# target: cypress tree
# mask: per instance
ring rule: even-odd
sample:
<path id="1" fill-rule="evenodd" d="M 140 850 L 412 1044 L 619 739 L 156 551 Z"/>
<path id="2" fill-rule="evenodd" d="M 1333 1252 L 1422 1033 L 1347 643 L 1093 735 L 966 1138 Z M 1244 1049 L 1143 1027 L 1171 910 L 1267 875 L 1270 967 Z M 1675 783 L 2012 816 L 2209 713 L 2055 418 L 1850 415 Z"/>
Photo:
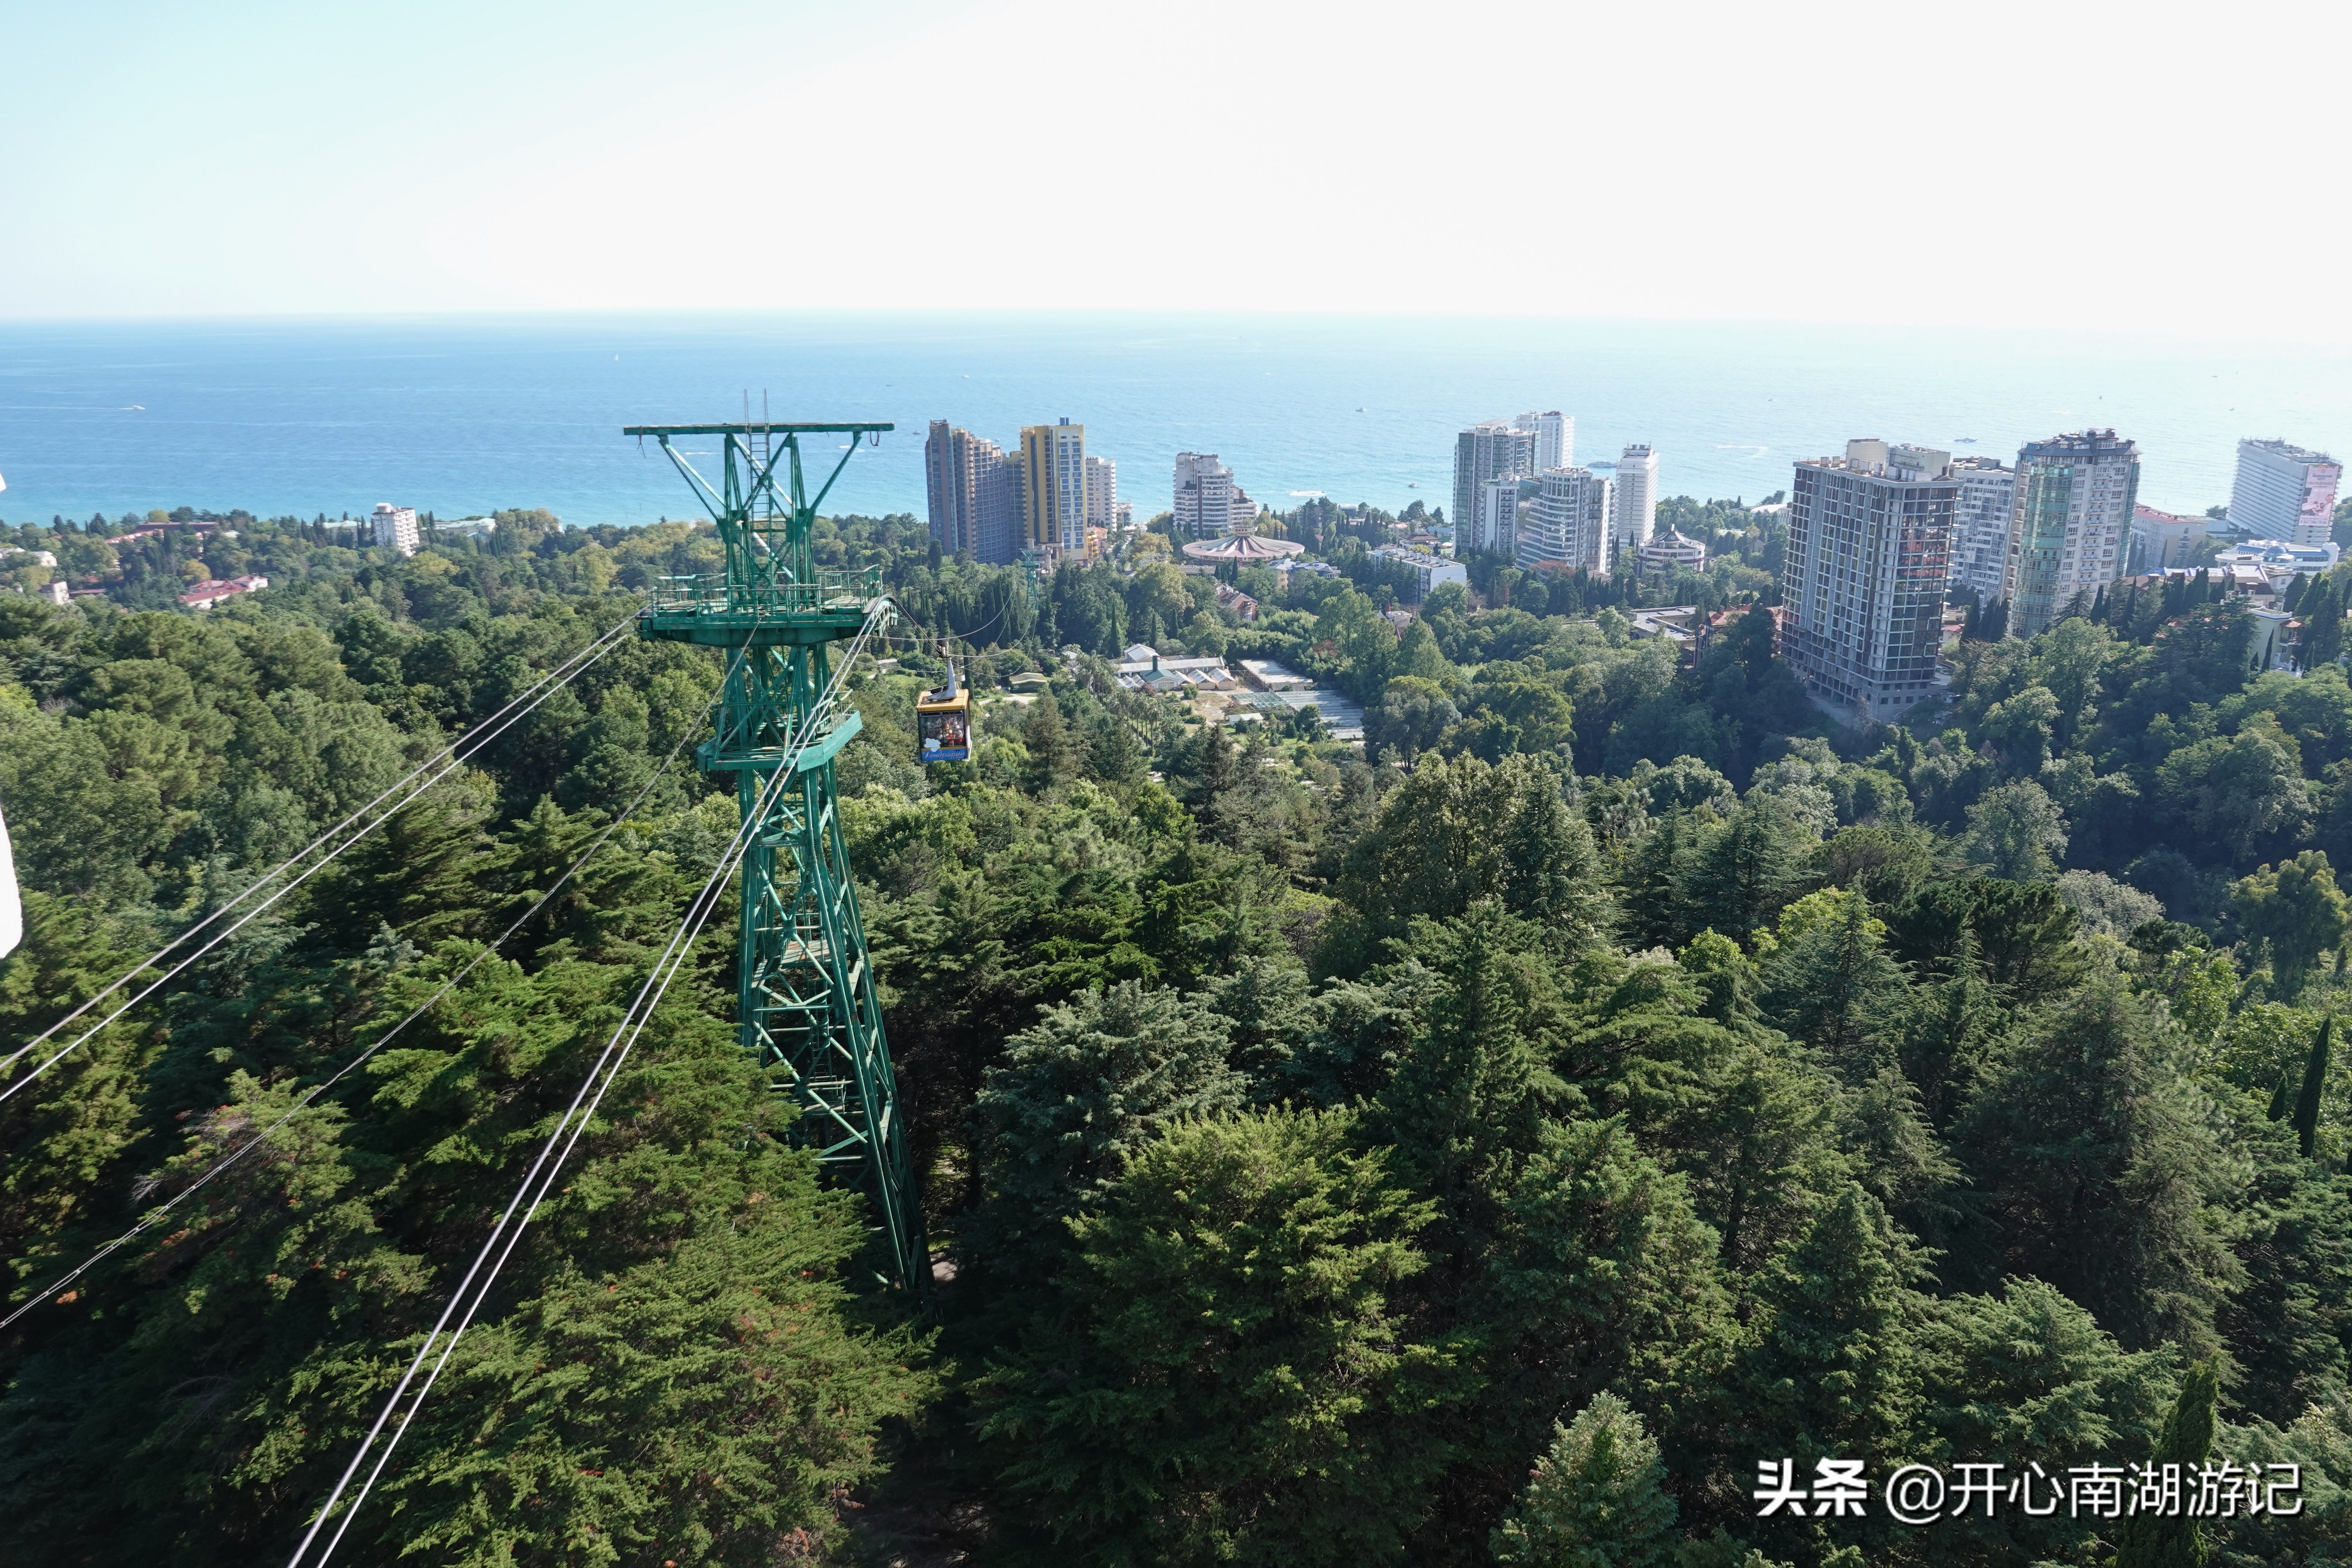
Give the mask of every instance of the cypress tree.
<path id="1" fill-rule="evenodd" d="M 2291 614 L 2295 610 L 2303 599 L 2309 580 L 2305 574 L 2298 573 L 2291 580 L 2284 594 L 2281 607 Z"/>
<path id="2" fill-rule="evenodd" d="M 2283 1074 L 2277 1081 L 2268 1110 L 2268 1120 L 2273 1122 L 2284 1121 L 2287 1116 L 2290 1107 L 2290 1101 L 2287 1078 Z"/>
<path id="3" fill-rule="evenodd" d="M 2343 640 L 2344 602 L 2338 589 L 2324 577 L 2305 598 L 2304 605 L 2305 629 L 2301 639 L 2300 662 L 2307 670 L 2336 662 L 2342 653 Z"/>
<path id="4" fill-rule="evenodd" d="M 2332 1016 L 2324 1018 L 2310 1049 L 2295 1106 L 2293 1123 L 2296 1132 L 2300 1152 L 2307 1159 L 2314 1154 L 2322 1094 L 2329 1065 L 2332 1038 Z"/>
<path id="5" fill-rule="evenodd" d="M 2203 1464 L 2211 1453 L 2218 1373 L 2210 1359 L 2191 1365 L 2149 1462 L 2158 1465 L 2179 1463 L 2186 1473 Z M 2115 1568 L 2201 1568 L 2209 1556 L 2194 1518 L 2168 1516 L 2153 1511 L 2134 1515 L 2122 1521 L 2118 1534 Z"/>

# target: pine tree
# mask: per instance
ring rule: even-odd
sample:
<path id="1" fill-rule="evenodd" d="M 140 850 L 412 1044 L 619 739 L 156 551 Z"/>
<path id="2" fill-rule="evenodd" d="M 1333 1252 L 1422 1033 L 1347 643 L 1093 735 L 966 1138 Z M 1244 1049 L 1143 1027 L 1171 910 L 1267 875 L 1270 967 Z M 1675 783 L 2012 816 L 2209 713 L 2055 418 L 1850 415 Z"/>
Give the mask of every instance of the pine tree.
<path id="1" fill-rule="evenodd" d="M 1049 1008 L 1037 1024 L 1007 1041 L 1002 1061 L 988 1072 L 973 1102 L 972 1117 L 981 1133 L 990 1200 L 974 1224 L 984 1242 L 974 1249 L 980 1273 L 1012 1279 L 1043 1266 L 1061 1250 L 1064 1220 L 1095 1199 L 1099 1183 L 1115 1176 L 1122 1161 L 1181 1120 L 1237 1107 L 1244 1099 L 1245 1080 L 1226 1063 L 1230 1047 L 1227 1024 L 1198 997 L 1129 982 L 1086 992 L 1069 1005 Z"/>
<path id="2" fill-rule="evenodd" d="M 2314 1156 L 2322 1101 L 2330 1063 L 2333 1019 L 2331 1015 L 2324 1018 L 2311 1046 L 2296 1099 L 2293 1120 L 2301 1154 L 2306 1159 Z"/>
<path id="3" fill-rule="evenodd" d="M 1452 1453 L 1431 1422 L 1466 1399 L 1471 1388 L 1447 1350 L 1414 1339 L 1404 1318 L 1403 1287 L 1426 1266 L 1413 1241 L 1434 1210 L 1394 1182 L 1383 1152 L 1360 1152 L 1349 1114 L 1270 1110 L 1184 1123 L 1132 1156 L 1098 1212 L 1076 1220 L 1074 1266 L 1040 1297 L 1038 1321 L 1017 1351 L 975 1383 L 979 1432 L 998 1456 L 1006 1497 L 1029 1513 L 1005 1521 L 1052 1538 L 1040 1559 L 1091 1564 L 1227 1562 L 1313 1565 L 1397 1561 L 1432 1504 L 1432 1489 Z"/>
<path id="4" fill-rule="evenodd" d="M 2216 1364 L 2209 1360 L 2191 1364 L 2149 1462 L 2158 1466 L 2179 1463 L 2186 1473 L 2202 1466 L 2211 1454 L 2218 1379 Z M 2118 1525 L 2115 1568 L 2202 1568 L 2209 1553 L 2194 1517 L 2173 1517 L 2153 1510 L 2128 1516 Z"/>
<path id="5" fill-rule="evenodd" d="M 1874 1077 L 1881 1053 L 1874 1037 L 1904 1010 L 1907 989 L 1902 969 L 1882 951 L 1882 924 L 1869 916 L 1861 894 L 1850 891 L 1826 891 L 1811 895 L 1789 911 L 1791 920 L 1821 900 L 1834 899 L 1838 906 L 1829 919 L 1816 921 L 1773 952 L 1767 968 L 1766 1012 L 1776 1026 L 1823 1051 L 1854 1082 Z"/>
<path id="6" fill-rule="evenodd" d="M 1741 1451 L 1795 1459 L 1799 1474 L 1811 1475 L 1817 1458 L 1866 1456 L 1884 1465 L 1898 1461 L 1914 1447 L 1920 1394 L 1906 1327 L 1907 1297 L 1894 1229 L 1881 1206 L 1857 1185 L 1849 1184 L 1824 1203 L 1810 1230 L 1772 1268 L 1759 1292 L 1765 1310 L 1738 1384 L 1749 1428 Z M 1874 1520 L 1827 1527 L 1843 1543 L 1878 1529 Z"/>
<path id="7" fill-rule="evenodd" d="M 1553 1443 L 1538 1459 L 1516 1507 L 1493 1535 L 1496 1562 L 1529 1568 L 1660 1568 L 1669 1561 L 1675 1505 L 1664 1490 L 1664 1471 L 1656 1444 L 1647 1434 L 1638 1415 L 1614 1394 L 1602 1391 L 1565 1426 L 1555 1425 Z"/>

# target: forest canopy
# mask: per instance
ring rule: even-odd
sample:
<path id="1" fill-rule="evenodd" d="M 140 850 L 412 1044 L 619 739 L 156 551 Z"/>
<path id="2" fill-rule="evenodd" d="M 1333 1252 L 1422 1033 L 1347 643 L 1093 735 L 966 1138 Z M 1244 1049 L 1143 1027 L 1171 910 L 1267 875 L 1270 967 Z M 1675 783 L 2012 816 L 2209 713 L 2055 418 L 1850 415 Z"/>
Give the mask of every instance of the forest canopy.
<path id="1" fill-rule="evenodd" d="M 2243 605 L 2180 593 L 2103 598 L 2033 638 L 1959 643 L 1950 693 L 1895 729 L 1846 730 L 1811 703 L 1753 605 L 1776 542 L 1730 507 L 1688 503 L 1685 529 L 1723 535 L 1722 624 L 1689 659 L 1578 584 L 1399 605 L 1375 577 L 1261 574 L 1249 620 L 1157 554 L 1029 576 L 938 554 L 911 518 L 824 520 L 824 563 L 880 566 L 908 619 L 887 655 L 845 672 L 864 727 L 837 763 L 844 826 L 913 1142 L 936 1279 L 919 1297 L 880 1288 L 862 1200 L 826 1179 L 735 1037 L 733 943 L 706 935 L 340 1554 L 382 1563 L 890 1562 L 1777 1564 L 2160 1563 L 2190 1546 L 2105 1520 L 2003 1510 L 1915 1530 L 1865 1514 L 1758 1514 L 1759 1461 L 2118 1466 L 2165 1455 L 2302 1468 L 2301 1513 L 2199 1522 L 2206 1562 L 2318 1566 L 2352 1559 L 2352 1083 L 2341 1047 L 2352 830 L 2352 689 L 2327 627 L 2293 669 L 2254 670 Z M 0 1334 L 0 1495 L 26 1562 L 245 1563 L 289 1551 L 737 824 L 731 785 L 694 768 L 723 655 L 628 638 L 410 807 L 0 1108 L 0 1247 L 17 1321 Z M 125 587 L 64 605 L 0 594 L 0 791 L 26 894 L 26 943 L 0 967 L 10 1050 L 631 616 L 654 578 L 711 569 L 707 526 L 583 531 L 524 510 L 403 560 L 295 520 L 111 544 Z M 1284 661 L 1365 705 L 1360 748 L 1303 723 L 1210 723 L 1116 679 L 1118 652 L 1131 643 Z M 945 636 L 980 696 L 971 762 L 920 766 L 911 737 Z M 399 1036 L 209 1186 L 192 1184 L 462 972 Z M 191 615 L 163 546 L 273 584 Z M 173 1217 L 62 1291 L 64 1271 L 171 1197 Z M 1339 511 L 1301 521 L 1332 559 L 1358 542 Z M 499 939 L 610 828 L 575 878 Z"/>

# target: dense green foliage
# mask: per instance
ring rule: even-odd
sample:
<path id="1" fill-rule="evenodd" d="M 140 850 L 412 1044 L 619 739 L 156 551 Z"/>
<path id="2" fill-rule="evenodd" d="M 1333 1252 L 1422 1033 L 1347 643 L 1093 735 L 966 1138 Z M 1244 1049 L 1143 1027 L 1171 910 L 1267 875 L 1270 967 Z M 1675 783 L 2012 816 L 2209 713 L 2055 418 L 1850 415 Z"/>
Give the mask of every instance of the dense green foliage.
<path id="1" fill-rule="evenodd" d="M 936 666 L 910 643 L 853 678 L 866 731 L 841 757 L 843 808 L 941 1276 L 922 1317 L 870 1286 L 856 1199 L 825 1188 L 732 1042 L 730 943 L 707 940 L 344 1550 L 353 1561 L 768 1563 L 812 1554 L 924 1562 L 929 1541 L 1003 1563 L 2338 1563 L 2352 1555 L 2352 1081 L 2336 1047 L 2352 831 L 2352 691 L 2338 667 L 2250 673 L 2242 615 L 2227 603 L 2103 604 L 2029 642 L 1964 643 L 1954 696 L 1898 730 L 1841 731 L 1806 700 L 1759 613 L 1728 616 L 1688 660 L 1610 607 L 1554 616 L 1441 589 L 1400 632 L 1374 579 L 1255 582 L 1248 624 L 1153 551 L 1043 580 L 937 556 L 904 518 L 824 524 L 827 563 L 877 563 L 923 627 L 968 636 L 982 703 L 971 763 L 915 766 L 912 699 Z M 0 1342 L 0 1487 L 21 1552 L 40 1561 L 239 1563 L 284 1554 L 734 824 L 735 804 L 671 752 L 702 732 L 717 657 L 630 642 L 398 820 L 0 1111 L 0 1249 L 19 1302 L 379 1035 L 499 932 L 638 790 L 646 804 L 548 911 L 268 1148 Z M 398 560 L 246 519 L 236 542 L 280 585 L 207 613 L 0 597 L 0 789 L 30 895 L 26 945 L 0 969 L 6 1032 L 26 1036 L 631 610 L 627 589 L 709 563 L 710 535 L 679 523 L 607 538 L 514 513 L 512 527 Z M 2118 1464 L 2190 1452 L 2305 1467 L 2303 1514 L 2166 1532 L 2009 1510 L 1909 1531 L 1884 1516 L 1756 1516 L 1758 1462 Z M 1363 752 L 1297 727 L 1208 725 L 1118 685 L 1104 657 L 1136 640 L 1282 658 L 1366 700 Z M 1304 521 L 1335 557 L 1381 523 L 1333 510 Z M 1727 597 L 1774 543 L 1725 530 Z M 1034 700 L 994 689 L 1021 669 L 1051 677 Z"/>

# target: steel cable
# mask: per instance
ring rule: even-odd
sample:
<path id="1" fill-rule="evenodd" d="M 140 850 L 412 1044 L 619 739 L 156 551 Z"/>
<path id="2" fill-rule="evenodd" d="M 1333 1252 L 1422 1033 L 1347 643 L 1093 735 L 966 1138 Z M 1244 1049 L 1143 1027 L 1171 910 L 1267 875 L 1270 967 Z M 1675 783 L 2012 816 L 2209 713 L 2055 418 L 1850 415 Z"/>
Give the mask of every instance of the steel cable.
<path id="1" fill-rule="evenodd" d="M 438 1358 L 312 1567 L 322 1568 L 348 1531 L 518 1243 L 679 969 L 719 900 L 720 892 L 787 780 L 797 775 L 799 760 L 835 710 L 845 677 L 859 654 L 888 618 L 893 607 L 887 597 L 873 601 L 859 632 L 834 671 L 825 689 L 781 751 L 779 763 L 649 973 L 467 1271 L 289 1561 L 289 1568 L 299 1567 L 435 1348 L 441 1345 Z M 439 1342 L 462 1302 L 466 1311 L 444 1344 Z"/>
<path id="2" fill-rule="evenodd" d="M 100 1031 L 216 948 L 389 819 L 453 773 L 494 740 L 618 646 L 618 633 L 630 623 L 625 622 L 590 647 L 593 655 L 551 685 L 542 680 L 538 695 L 519 710 L 509 703 L 504 717 L 479 726 L 379 796 L 362 813 L 381 802 L 436 763 L 440 763 L 439 770 L 411 789 L 404 798 L 352 833 L 349 837 L 283 885 L 236 921 L 143 988 L 79 1036 L 43 1060 L 37 1068 L 0 1087 L 0 1102 L 5 1102 Z M 93 998 L 0 1063 L 0 1071 L 19 1059 L 34 1046 L 52 1037 L 63 1024 L 87 1012 L 100 998 Z M 101 996 L 120 988 L 124 983 L 152 967 L 171 947 L 142 963 L 102 992 Z M 472 740 L 478 742 L 463 755 L 456 755 L 457 746 Z M 285 868 L 283 865 L 268 875 L 273 878 Z M 266 884 L 268 877 L 254 885 L 255 889 Z M 251 888 L 236 900 L 250 895 Z"/>
<path id="3" fill-rule="evenodd" d="M 213 1164 L 199 1178 L 142 1216 L 130 1230 L 104 1245 L 72 1270 L 44 1288 L 0 1321 L 0 1331 L 5 1331 L 44 1301 L 51 1300 L 112 1254 L 135 1240 L 187 1199 L 222 1175 L 348 1075 L 365 1063 L 463 982 L 468 974 L 535 917 L 590 862 L 625 821 L 634 815 L 683 751 L 688 738 L 683 734 L 635 796 L 522 915 L 368 1047 L 304 1094 L 271 1124 Z M 710 706 L 713 712 L 724 699 L 724 677 L 720 691 Z"/>
<path id="4" fill-rule="evenodd" d="M 637 616 L 635 611 L 586 647 L 572 655 L 471 730 L 467 731 L 336 825 L 249 884 L 247 888 L 0 1060 L 0 1073 L 189 941 L 359 820 L 422 773 L 441 764 L 470 742 L 478 742 L 467 751 L 469 757 L 496 735 L 488 727 L 498 723 L 501 732 L 517 705 L 542 701 L 551 683 L 564 685 L 602 657 Z M 360 830 L 362 835 L 373 829 L 373 823 Z"/>

